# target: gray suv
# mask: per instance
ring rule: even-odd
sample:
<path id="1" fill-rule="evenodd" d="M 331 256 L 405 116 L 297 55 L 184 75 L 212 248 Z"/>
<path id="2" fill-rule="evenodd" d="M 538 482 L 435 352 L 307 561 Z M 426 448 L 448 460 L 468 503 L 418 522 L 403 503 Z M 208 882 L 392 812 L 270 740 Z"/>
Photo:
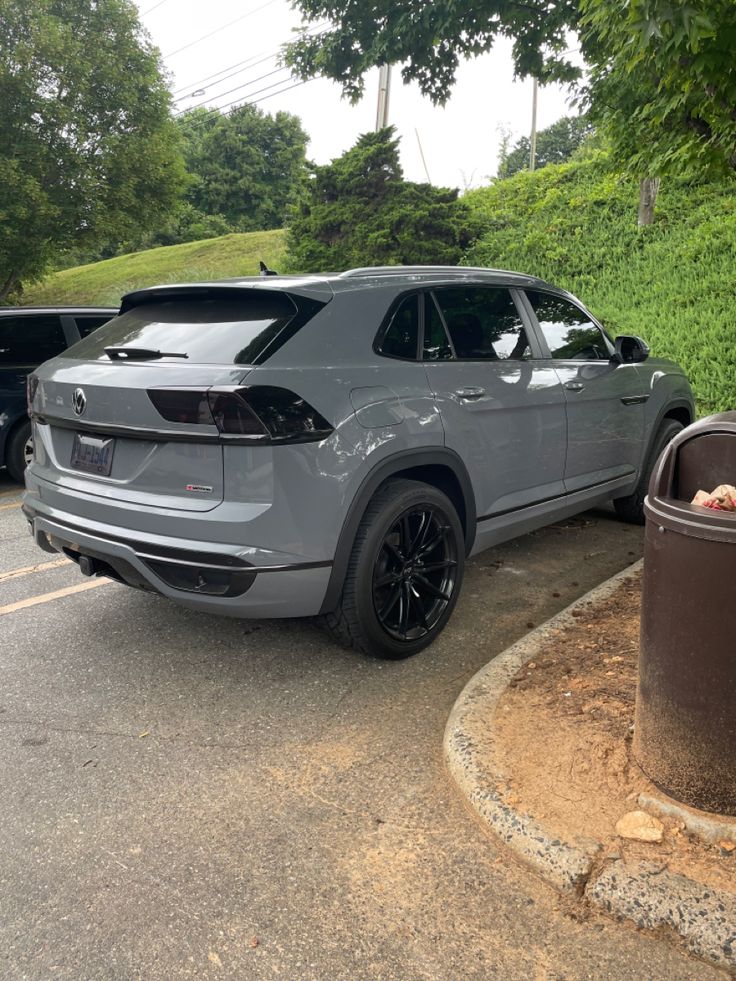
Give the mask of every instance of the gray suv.
<path id="1" fill-rule="evenodd" d="M 460 591 L 466 556 L 611 499 L 624 520 L 640 522 L 648 474 L 665 443 L 694 418 L 693 398 L 687 379 L 675 363 L 650 357 L 638 337 L 611 338 L 578 300 L 538 279 L 515 273 L 473 268 L 387 267 L 300 278 L 276 277 L 157 287 L 127 294 L 117 318 L 41 367 L 28 381 L 36 456 L 26 472 L 24 510 L 39 546 L 69 555 L 86 575 L 103 575 L 168 597 L 188 607 L 239 618 L 321 616 L 340 640 L 377 656 L 402 659 L 434 641 L 449 619 Z"/>

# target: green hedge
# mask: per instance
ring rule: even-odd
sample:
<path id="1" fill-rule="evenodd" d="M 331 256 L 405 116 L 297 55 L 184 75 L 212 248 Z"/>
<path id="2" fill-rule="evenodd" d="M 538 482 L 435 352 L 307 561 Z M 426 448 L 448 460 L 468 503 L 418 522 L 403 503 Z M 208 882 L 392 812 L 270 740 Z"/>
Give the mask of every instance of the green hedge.
<path id="1" fill-rule="evenodd" d="M 649 341 L 654 354 L 678 360 L 690 376 L 702 414 L 736 407 L 736 183 L 689 185 L 685 182 L 663 181 L 654 226 L 637 229 L 638 183 L 611 173 L 603 157 L 590 161 L 551 166 L 532 174 L 524 172 L 464 196 L 481 221 L 483 232 L 464 260 L 466 264 L 507 268 L 540 276 L 577 294 L 613 333 L 635 333 Z"/>

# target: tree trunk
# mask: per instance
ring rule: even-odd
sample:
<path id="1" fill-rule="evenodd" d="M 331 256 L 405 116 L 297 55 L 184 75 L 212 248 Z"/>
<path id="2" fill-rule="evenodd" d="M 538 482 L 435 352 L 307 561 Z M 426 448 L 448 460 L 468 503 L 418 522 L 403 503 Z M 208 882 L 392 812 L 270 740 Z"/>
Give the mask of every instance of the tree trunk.
<path id="1" fill-rule="evenodd" d="M 4 284 L 0 288 L 0 302 L 3 302 L 18 285 L 19 275 L 17 271 L 11 271 Z"/>
<path id="2" fill-rule="evenodd" d="M 638 226 L 652 225 L 654 221 L 655 206 L 660 184 L 660 178 L 642 178 L 640 181 L 640 190 L 638 216 Z"/>

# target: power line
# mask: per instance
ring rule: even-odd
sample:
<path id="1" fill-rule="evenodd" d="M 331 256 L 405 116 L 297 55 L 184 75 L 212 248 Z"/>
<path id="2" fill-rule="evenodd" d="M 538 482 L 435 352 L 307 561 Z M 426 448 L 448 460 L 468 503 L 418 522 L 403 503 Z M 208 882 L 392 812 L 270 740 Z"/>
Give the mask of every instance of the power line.
<path id="1" fill-rule="evenodd" d="M 249 58 L 226 67 L 211 75 L 194 81 L 173 91 L 171 95 L 175 96 L 187 90 L 194 90 L 205 83 L 217 78 L 217 84 L 245 71 L 249 67 L 254 67 L 278 56 L 281 50 L 281 46 L 268 54 L 262 52 Z M 324 33 L 325 24 L 320 24 L 300 33 L 302 37 L 315 37 L 320 36 L 320 32 Z M 239 69 L 229 75 L 225 75 L 230 69 Z M 222 78 L 217 77 L 221 75 L 226 76 Z"/>
<path id="2" fill-rule="evenodd" d="M 197 80 L 172 92 L 172 95 L 175 96 L 182 92 L 193 90 L 207 82 L 209 82 L 213 79 L 218 78 L 217 82 L 212 84 L 217 84 L 246 70 L 250 67 L 254 67 L 261 63 L 272 59 L 276 53 L 272 53 L 264 56 L 261 60 L 254 60 L 260 56 L 256 55 L 244 61 L 233 64 L 209 76 Z M 237 68 L 238 70 L 230 75 L 226 75 L 222 78 L 217 77 L 232 68 Z"/>
<path id="3" fill-rule="evenodd" d="M 266 73 L 258 77 L 224 92 L 214 94 L 208 99 L 193 106 L 189 106 L 185 109 L 175 114 L 177 116 L 201 107 L 214 99 L 221 98 L 243 89 L 273 75 L 287 70 L 282 66 Z M 287 79 L 283 79 L 275 84 L 280 84 Z M 258 91 L 264 91 L 263 89 Z"/>
<path id="4" fill-rule="evenodd" d="M 242 96 L 231 101 L 223 105 L 211 107 L 211 110 L 219 111 L 223 108 L 226 108 L 237 103 L 250 104 L 255 104 L 261 100 L 254 100 L 252 97 L 268 91 L 285 83 L 291 81 L 290 76 L 276 81 L 260 88 L 250 93 L 250 96 L 245 102 Z"/>
<path id="5" fill-rule="evenodd" d="M 279 66 L 271 70 L 249 79 L 228 90 L 211 94 L 205 99 L 198 103 L 178 108 L 174 115 L 177 118 L 192 110 L 206 106 L 216 100 L 251 87 L 264 79 L 269 78 L 281 72 L 289 71 L 288 66 Z M 279 53 L 279 48 L 272 55 L 261 58 L 247 67 L 252 67 L 271 60 Z M 214 84 L 216 86 L 227 79 L 241 73 L 248 69 L 244 68 L 218 79 Z M 288 79 L 280 79 L 278 84 Z M 195 90 L 196 94 L 205 94 L 199 92 Z M 184 98 L 180 98 L 177 102 L 181 102 Z M 259 89 L 258 92 L 266 90 Z"/>
<path id="6" fill-rule="evenodd" d="M 263 96 L 259 99 L 244 101 L 240 99 L 236 99 L 221 106 L 215 106 L 208 110 L 208 114 L 219 113 L 233 106 L 237 106 L 256 105 L 271 98 L 287 92 L 315 80 L 314 78 L 309 78 L 295 83 L 279 90 Z M 258 91 L 264 91 L 275 86 L 268 86 Z M 274 84 L 279 86 L 283 82 L 278 82 Z M 259 94 L 256 91 L 254 95 Z"/>
<path id="7" fill-rule="evenodd" d="M 316 79 L 311 78 L 302 80 L 276 92 L 273 92 L 259 99 L 242 103 L 237 99 L 232 102 L 220 107 L 216 107 L 211 111 L 221 111 L 237 104 L 248 105 L 256 105 L 273 97 L 285 93 Z M 273 86 L 269 86 L 265 88 L 270 88 Z M 264 89 L 259 91 L 266 91 Z"/>
<path id="8" fill-rule="evenodd" d="M 159 0 L 159 2 L 153 5 L 153 6 L 142 12 L 140 16 L 145 16 L 150 13 L 154 11 L 168 1 L 166 0 Z"/>
<path id="9" fill-rule="evenodd" d="M 276 2 L 276 0 L 266 0 L 266 2 L 229 22 L 219 27 L 207 34 L 163 56 L 166 59 L 182 52 L 204 41 L 249 17 L 257 13 Z"/>
<path id="10" fill-rule="evenodd" d="M 431 179 L 426 162 L 418 128 L 415 127 L 415 132 L 419 149 L 421 159 L 425 172 L 427 178 L 427 182 L 431 185 L 432 183 Z M 471 178 L 472 180 L 472 173 Z"/>

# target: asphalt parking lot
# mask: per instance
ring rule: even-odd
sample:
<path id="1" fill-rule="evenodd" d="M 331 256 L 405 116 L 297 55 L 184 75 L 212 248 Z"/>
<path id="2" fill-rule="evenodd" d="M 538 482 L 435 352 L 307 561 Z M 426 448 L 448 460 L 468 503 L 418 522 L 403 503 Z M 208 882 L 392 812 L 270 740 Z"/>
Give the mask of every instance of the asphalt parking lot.
<path id="1" fill-rule="evenodd" d="M 481 555 L 470 563 L 456 616 L 437 644 L 413 660 L 394 664 L 372 661 L 337 647 L 311 621 L 237 622 L 196 614 L 113 583 L 93 584 L 33 545 L 19 507 L 19 490 L 0 474 L 0 802 L 0 976 L 4 979 L 176 979 L 180 978 L 447 979 L 709 978 L 720 974 L 689 959 L 669 943 L 595 916 L 581 921 L 558 897 L 507 857 L 465 810 L 443 770 L 442 732 L 454 699 L 474 672 L 520 635 L 641 555 L 642 530 L 619 524 L 608 511 L 592 512 Z"/>

